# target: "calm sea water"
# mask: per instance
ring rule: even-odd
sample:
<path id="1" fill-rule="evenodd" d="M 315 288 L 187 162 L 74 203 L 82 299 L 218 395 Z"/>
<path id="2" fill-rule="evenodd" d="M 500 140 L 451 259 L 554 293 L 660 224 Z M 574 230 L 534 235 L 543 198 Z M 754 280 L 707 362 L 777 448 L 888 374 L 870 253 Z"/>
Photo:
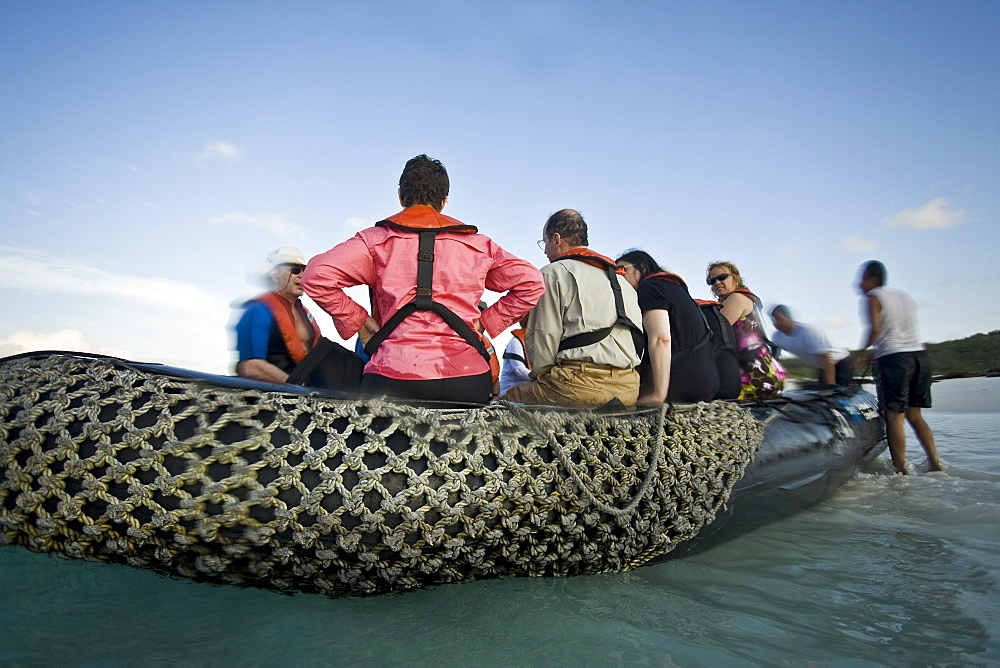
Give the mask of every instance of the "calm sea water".
<path id="1" fill-rule="evenodd" d="M 627 573 L 559 579 L 510 579 L 459 584 L 401 595 L 363 599 L 331 599 L 318 595 L 287 595 L 171 579 L 123 566 L 67 560 L 14 547 L 0 548 L 0 666 L 257 665 L 649 665 L 660 666 L 779 665 L 861 666 L 876 665 L 1000 665 L 1000 379 L 961 379 L 935 384 L 935 409 L 926 412 L 948 470 L 942 473 L 892 477 L 885 458 L 850 482 L 831 501 L 695 557 Z M 910 460 L 921 471 L 923 455 L 910 434 Z"/>

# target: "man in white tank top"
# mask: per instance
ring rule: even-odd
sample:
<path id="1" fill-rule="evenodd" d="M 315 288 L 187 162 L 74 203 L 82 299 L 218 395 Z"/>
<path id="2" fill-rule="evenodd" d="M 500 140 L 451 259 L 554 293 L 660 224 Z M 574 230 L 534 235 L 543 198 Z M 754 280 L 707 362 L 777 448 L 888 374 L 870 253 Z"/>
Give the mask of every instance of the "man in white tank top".
<path id="1" fill-rule="evenodd" d="M 931 368 L 924 344 L 919 339 L 916 303 L 910 295 L 898 289 L 885 286 L 886 274 L 884 265 L 877 261 L 870 261 L 861 266 L 860 289 L 864 295 L 863 318 L 867 320 L 868 331 L 861 345 L 862 351 L 873 346 L 875 363 L 874 372 L 879 405 L 885 419 L 888 445 L 896 473 L 906 474 L 906 438 L 904 420 L 910 424 L 926 454 L 930 472 L 943 469 L 936 452 L 933 434 L 921 414 L 921 409 L 931 407 Z"/>

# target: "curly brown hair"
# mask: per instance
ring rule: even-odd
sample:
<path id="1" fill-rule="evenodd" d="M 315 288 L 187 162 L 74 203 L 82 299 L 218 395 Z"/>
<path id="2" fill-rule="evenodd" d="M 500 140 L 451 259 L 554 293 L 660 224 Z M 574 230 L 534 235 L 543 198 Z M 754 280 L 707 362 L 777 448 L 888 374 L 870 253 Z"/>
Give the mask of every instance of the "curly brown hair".
<path id="1" fill-rule="evenodd" d="M 714 261 L 709 264 L 706 270 L 706 279 L 712 268 L 719 267 L 723 268 L 735 278 L 736 288 L 744 288 L 746 286 L 738 269 L 732 262 L 726 261 Z"/>
<path id="2" fill-rule="evenodd" d="M 424 153 L 409 160 L 406 164 L 399 180 L 400 199 L 404 206 L 427 205 L 440 211 L 441 204 L 448 195 L 450 188 L 450 182 L 446 169 L 440 161 L 430 158 Z"/>

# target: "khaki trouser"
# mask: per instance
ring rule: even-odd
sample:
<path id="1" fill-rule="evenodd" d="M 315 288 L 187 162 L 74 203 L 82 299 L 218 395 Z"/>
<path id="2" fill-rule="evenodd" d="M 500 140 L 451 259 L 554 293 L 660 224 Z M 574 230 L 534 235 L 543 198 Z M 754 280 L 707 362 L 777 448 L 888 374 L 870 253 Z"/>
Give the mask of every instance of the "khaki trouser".
<path id="1" fill-rule="evenodd" d="M 639 394 L 639 373 L 634 369 L 623 369 L 582 362 L 561 362 L 543 372 L 533 380 L 509 389 L 501 398 L 512 402 L 562 405 L 601 405 L 616 397 L 625 406 L 634 406 Z"/>

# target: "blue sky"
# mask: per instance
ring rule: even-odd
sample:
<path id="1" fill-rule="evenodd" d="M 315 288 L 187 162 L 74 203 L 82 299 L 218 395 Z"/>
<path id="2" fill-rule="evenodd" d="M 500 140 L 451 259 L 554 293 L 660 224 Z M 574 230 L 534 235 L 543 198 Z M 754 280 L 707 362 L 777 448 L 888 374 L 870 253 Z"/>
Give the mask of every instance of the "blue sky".
<path id="1" fill-rule="evenodd" d="M 580 209 L 590 225 L 592 249 L 610 255 L 641 247 L 689 281 L 694 297 L 710 297 L 703 275 L 709 260 L 732 260 L 766 304 L 786 303 L 798 319 L 820 325 L 840 345 L 856 347 L 861 339 L 855 271 L 868 258 L 886 262 L 890 281 L 917 297 L 924 339 L 936 342 L 1000 328 L 1000 226 L 1000 4 L 993 2 L 235 2 L 72 2 L 4 0 L 0 13 L 0 354 L 55 348 L 104 352 L 223 373 L 229 371 L 231 306 L 258 291 L 246 278 L 279 245 L 297 245 L 310 258 L 398 209 L 395 184 L 406 158 L 425 152 L 448 166 L 453 190 L 445 212 L 478 227 L 507 249 L 541 266 L 546 260 L 535 244 L 546 216 L 563 207 Z M 336 336 L 328 317 L 313 309 L 325 333 Z"/>

